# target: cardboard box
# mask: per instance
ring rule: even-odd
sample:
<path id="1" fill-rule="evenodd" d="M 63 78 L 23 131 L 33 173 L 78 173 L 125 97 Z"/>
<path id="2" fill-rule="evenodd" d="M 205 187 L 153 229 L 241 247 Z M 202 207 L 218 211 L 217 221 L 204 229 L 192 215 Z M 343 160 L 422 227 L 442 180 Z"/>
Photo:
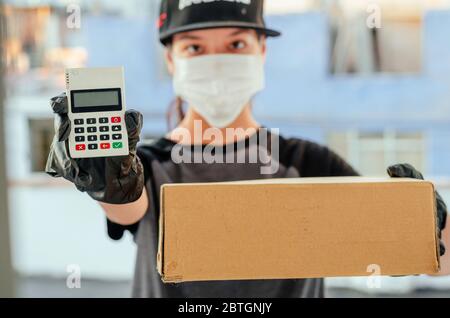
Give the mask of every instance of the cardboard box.
<path id="1" fill-rule="evenodd" d="M 257 279 L 288 279 L 371 275 L 379 268 L 381 275 L 436 274 L 440 266 L 436 228 L 435 196 L 433 183 L 410 179 L 381 179 L 345 177 L 341 178 L 309 178 L 199 184 L 175 184 L 162 186 L 161 195 L 160 242 L 157 265 L 163 281 L 172 283 L 194 281 Z"/>

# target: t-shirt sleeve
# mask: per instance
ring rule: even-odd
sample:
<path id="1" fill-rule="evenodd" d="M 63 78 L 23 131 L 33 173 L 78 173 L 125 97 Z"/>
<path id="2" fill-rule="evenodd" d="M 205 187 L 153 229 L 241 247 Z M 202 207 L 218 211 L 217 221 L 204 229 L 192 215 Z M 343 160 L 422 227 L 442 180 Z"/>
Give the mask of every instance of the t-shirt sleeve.
<path id="1" fill-rule="evenodd" d="M 325 150 L 326 156 L 324 157 L 329 157 L 330 166 L 329 171 L 331 176 L 360 176 L 360 175 L 352 166 L 336 153 L 332 150 L 326 147 L 324 147 L 324 152 Z"/>
<path id="2" fill-rule="evenodd" d="M 360 175 L 353 167 L 337 154 L 329 148 L 309 141 L 297 140 L 295 149 L 293 152 L 295 167 L 296 165 L 302 177 L 326 177 L 349 176 L 358 176 Z"/>
<path id="3" fill-rule="evenodd" d="M 122 239 L 123 235 L 127 231 L 134 235 L 137 231 L 139 226 L 139 222 L 128 226 L 124 226 L 113 222 L 107 218 L 107 232 L 109 237 L 114 240 L 118 240 Z M 146 185 L 149 178 L 150 178 L 151 168 L 149 160 L 149 156 L 148 152 L 143 148 L 138 147 L 137 151 L 137 155 L 141 161 L 143 166 L 144 174 L 144 182 Z M 143 191 L 146 191 L 145 187 Z M 126 213 L 126 211 L 123 212 Z"/>

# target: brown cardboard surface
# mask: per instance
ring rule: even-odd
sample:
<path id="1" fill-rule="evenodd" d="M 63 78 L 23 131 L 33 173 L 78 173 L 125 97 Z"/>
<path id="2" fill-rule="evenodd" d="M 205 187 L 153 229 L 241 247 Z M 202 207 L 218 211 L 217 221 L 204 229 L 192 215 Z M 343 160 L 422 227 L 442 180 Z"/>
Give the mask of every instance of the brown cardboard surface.
<path id="1" fill-rule="evenodd" d="M 224 183 L 190 184 L 175 184 L 162 186 L 161 195 L 160 242 L 157 265 L 164 282 L 177 282 L 219 280 L 307 278 L 372 275 L 368 268 L 372 264 L 379 266 L 382 275 L 434 274 L 439 271 L 438 241 L 436 235 L 435 197 L 433 183 L 410 179 L 392 179 L 343 177 L 339 178 L 317 178 L 277 179 Z"/>

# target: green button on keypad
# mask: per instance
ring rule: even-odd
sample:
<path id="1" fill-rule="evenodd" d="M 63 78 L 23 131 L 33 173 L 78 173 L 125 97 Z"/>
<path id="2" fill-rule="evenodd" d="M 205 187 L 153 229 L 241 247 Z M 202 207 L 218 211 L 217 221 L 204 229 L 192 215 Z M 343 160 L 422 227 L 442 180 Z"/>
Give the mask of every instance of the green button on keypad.
<path id="1" fill-rule="evenodd" d="M 119 149 L 123 148 L 123 143 L 121 142 L 114 142 L 113 145 L 113 149 Z"/>

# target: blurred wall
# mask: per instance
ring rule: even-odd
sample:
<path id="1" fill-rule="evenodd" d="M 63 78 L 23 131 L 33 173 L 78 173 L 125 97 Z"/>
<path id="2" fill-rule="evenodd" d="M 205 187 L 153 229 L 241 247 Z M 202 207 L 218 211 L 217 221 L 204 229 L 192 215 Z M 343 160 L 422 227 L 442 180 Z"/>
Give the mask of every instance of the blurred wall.
<path id="1" fill-rule="evenodd" d="M 3 49 L 1 45 L 3 39 L 4 21 L 0 10 L 0 298 L 5 297 L 13 297 L 14 293 L 14 275 L 12 267 L 10 249 L 10 233 L 9 226 L 10 226 L 8 210 L 6 172 L 6 163 L 5 134 L 4 115 L 4 97 L 3 74 Z M 2 5 L 2 1 L 0 1 L 0 6 Z"/>

